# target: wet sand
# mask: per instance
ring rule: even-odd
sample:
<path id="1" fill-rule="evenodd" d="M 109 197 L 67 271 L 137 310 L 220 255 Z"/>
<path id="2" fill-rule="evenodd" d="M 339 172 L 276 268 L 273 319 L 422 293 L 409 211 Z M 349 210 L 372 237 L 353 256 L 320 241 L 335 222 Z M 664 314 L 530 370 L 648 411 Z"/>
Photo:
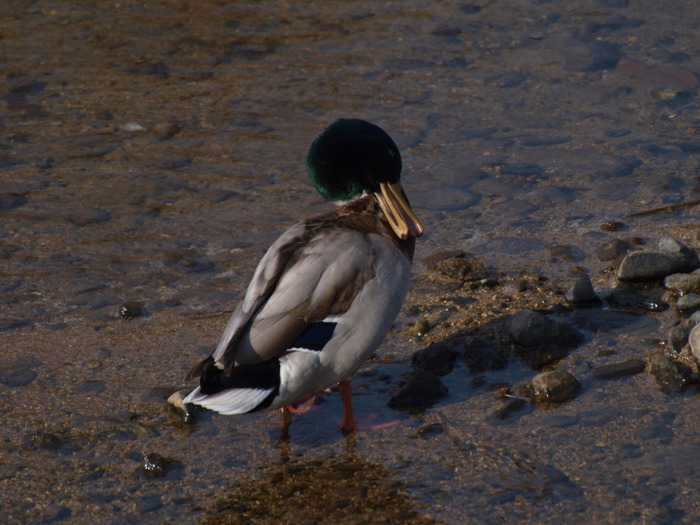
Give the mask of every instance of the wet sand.
<path id="1" fill-rule="evenodd" d="M 632 239 L 649 248 L 668 232 L 698 251 L 698 207 L 670 208 L 698 197 L 698 30 L 700 12 L 693 1 L 587 0 L 575 3 L 518 0 L 487 3 L 254 2 L 58 3 L 8 2 L 0 5 L 0 54 L 5 59 L 0 79 L 0 301 L 0 385 L 5 407 L 0 445 L 0 520 L 4 523 L 99 523 L 279 522 L 279 508 L 303 523 L 299 508 L 308 509 L 308 522 L 389 521 L 463 523 L 686 523 L 700 516 L 692 482 L 700 477 L 697 398 L 692 389 L 665 395 L 648 373 L 606 381 L 596 380 L 586 367 L 662 352 L 668 329 L 682 317 L 672 308 L 602 332 L 587 331 L 585 343 L 556 365 L 575 373 L 583 385 L 576 399 L 556 407 L 528 409 L 494 423 L 494 385 L 521 385 L 537 372 L 513 360 L 506 369 L 475 375 L 462 362 L 443 380 L 451 394 L 434 407 L 418 413 L 392 411 L 386 404 L 410 370 L 410 355 L 432 343 L 445 342 L 515 311 L 563 304 L 562 292 L 583 271 L 601 293 L 618 286 L 609 262 L 595 256 L 599 245 L 613 238 Z M 335 391 L 315 411 L 293 419 L 290 444 L 278 446 L 278 413 L 229 418 L 202 414 L 195 425 L 184 425 L 164 404 L 192 364 L 212 349 L 264 250 L 291 222 L 329 209 L 307 181 L 303 161 L 309 144 L 322 128 L 342 115 L 364 118 L 383 126 L 395 138 L 404 159 L 404 185 L 427 231 L 418 246 L 412 291 L 394 330 L 355 381 L 357 410 L 398 424 L 346 438 L 336 429 L 341 407 Z M 493 290 L 477 289 L 435 276 L 421 258 L 446 249 L 462 250 L 481 260 L 500 283 Z M 165 477 L 149 478 L 138 467 L 152 452 L 168 459 Z M 124 301 L 140 302 L 145 314 L 128 321 L 118 314 Z M 409 327 L 424 318 L 434 327 L 424 338 L 413 337 Z M 625 214 L 666 206 L 670 211 L 623 219 Z M 613 232 L 600 229 L 606 221 L 622 221 L 624 228 Z"/>

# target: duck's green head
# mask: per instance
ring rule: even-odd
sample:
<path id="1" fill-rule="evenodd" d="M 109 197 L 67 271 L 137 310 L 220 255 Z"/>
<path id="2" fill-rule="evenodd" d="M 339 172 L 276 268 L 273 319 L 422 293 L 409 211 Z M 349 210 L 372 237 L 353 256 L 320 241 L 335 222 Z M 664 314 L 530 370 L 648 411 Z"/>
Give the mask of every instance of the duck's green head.
<path id="1" fill-rule="evenodd" d="M 377 126 L 366 121 L 358 119 L 339 119 L 323 131 L 311 145 L 307 158 L 307 168 L 311 179 L 318 190 L 325 198 L 334 202 L 351 200 L 364 192 L 377 192 L 381 182 L 395 183 L 399 181 L 402 166 L 400 153 L 396 145 L 386 132 Z"/>
<path id="2" fill-rule="evenodd" d="M 336 202 L 351 200 L 365 193 L 375 194 L 391 227 L 400 238 L 405 239 L 409 235 L 419 237 L 423 231 L 422 226 L 411 210 L 399 183 L 402 165 L 400 153 L 396 145 L 386 132 L 377 126 L 366 121 L 358 119 L 339 119 L 323 131 L 312 144 L 307 156 L 307 167 L 309 175 L 316 188 L 326 199 Z"/>

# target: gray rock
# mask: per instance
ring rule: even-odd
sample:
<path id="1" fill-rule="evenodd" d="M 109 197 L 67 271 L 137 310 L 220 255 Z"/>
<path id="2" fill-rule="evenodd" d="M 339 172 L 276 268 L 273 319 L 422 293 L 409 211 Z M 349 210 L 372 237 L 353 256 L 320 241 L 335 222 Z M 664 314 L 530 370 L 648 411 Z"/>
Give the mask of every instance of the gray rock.
<path id="1" fill-rule="evenodd" d="M 694 254 L 692 250 L 688 247 L 673 237 L 668 235 L 664 235 L 660 240 L 658 244 L 659 250 L 674 254 L 688 258 L 693 258 Z"/>
<path id="2" fill-rule="evenodd" d="M 448 389 L 435 374 L 425 371 L 418 371 L 407 382 L 396 395 L 389 400 L 388 406 L 394 409 L 405 410 L 425 408 L 434 404 L 448 394 Z"/>
<path id="3" fill-rule="evenodd" d="M 664 287 L 677 291 L 681 293 L 700 292 L 700 268 L 690 273 L 677 273 L 667 276 L 664 280 Z"/>
<path id="4" fill-rule="evenodd" d="M 700 311 L 696 311 L 690 316 L 689 321 L 691 326 L 696 326 L 694 325 L 700 324 Z"/>
<path id="5" fill-rule="evenodd" d="M 682 312 L 687 313 L 694 312 L 700 310 L 700 295 L 696 293 L 688 293 L 678 299 L 677 304 L 677 308 Z"/>
<path id="6" fill-rule="evenodd" d="M 668 347 L 676 352 L 680 352 L 688 342 L 691 329 L 690 324 L 680 324 L 682 325 L 675 326 L 669 330 L 668 341 Z"/>
<path id="7" fill-rule="evenodd" d="M 658 250 L 642 250 L 628 253 L 622 261 L 618 271 L 618 280 L 625 282 L 650 281 L 661 279 L 674 273 L 686 272 L 693 270 L 692 261 L 687 257 L 681 254 Z"/>
<path id="8" fill-rule="evenodd" d="M 700 363 L 700 323 L 694 325 L 689 335 L 688 341 L 690 346 L 691 352 L 697 361 Z"/>
<path id="9" fill-rule="evenodd" d="M 608 364 L 597 367 L 593 370 L 593 374 L 596 378 L 605 379 L 637 374 L 643 372 L 647 364 L 641 359 L 634 358 L 621 362 Z"/>
<path id="10" fill-rule="evenodd" d="M 691 371 L 687 366 L 666 356 L 659 356 L 651 362 L 650 372 L 654 377 L 661 390 L 665 393 L 680 392 L 688 385 L 691 380 Z"/>
<path id="11" fill-rule="evenodd" d="M 554 321 L 540 313 L 532 311 L 522 311 L 507 317 L 504 326 L 506 333 L 514 343 L 527 347 L 533 347 L 553 344 L 570 348 L 576 347 L 581 341 L 583 337 L 576 329 L 567 324 Z"/>
<path id="12" fill-rule="evenodd" d="M 541 373 L 532 378 L 531 383 L 533 390 L 534 400 L 540 402 L 561 402 L 574 398 L 580 387 L 578 380 L 566 371 L 559 369 Z"/>
<path id="13" fill-rule="evenodd" d="M 578 279 L 570 289 L 565 293 L 565 297 L 570 304 L 577 307 L 583 307 L 598 306 L 603 302 L 596 294 L 589 278 L 585 276 Z"/>

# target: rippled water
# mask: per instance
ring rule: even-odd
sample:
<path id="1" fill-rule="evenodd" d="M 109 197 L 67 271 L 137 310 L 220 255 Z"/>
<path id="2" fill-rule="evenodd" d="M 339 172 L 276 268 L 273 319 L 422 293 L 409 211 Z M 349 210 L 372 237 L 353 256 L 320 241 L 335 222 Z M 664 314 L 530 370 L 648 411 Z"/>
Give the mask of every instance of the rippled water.
<path id="1" fill-rule="evenodd" d="M 196 426 L 184 426 L 163 407 L 168 394 L 184 385 L 183 373 L 214 344 L 263 251 L 289 223 L 329 209 L 306 180 L 303 160 L 311 140 L 339 116 L 363 117 L 382 126 L 395 138 L 404 158 L 404 186 L 426 228 L 416 260 L 442 249 L 461 249 L 481 259 L 493 272 L 540 274 L 565 287 L 579 266 L 604 290 L 614 286 L 595 250 L 609 238 L 638 238 L 652 247 L 662 234 L 698 224 L 698 206 L 624 219 L 625 214 L 699 199 L 698 8 L 694 1 L 623 0 L 463 2 L 148 2 L 7 2 L 0 6 L 0 126 L 0 384 L 5 410 L 0 446 L 1 522 L 194 522 L 221 506 L 242 519 L 264 520 L 273 514 L 245 514 L 261 492 L 283 507 L 296 492 L 322 519 L 362 497 L 386 519 L 449 522 L 690 522 L 699 516 L 690 480 L 699 478 L 696 399 L 691 394 L 663 395 L 647 374 L 605 383 L 588 381 L 575 401 L 552 410 L 537 410 L 495 423 L 489 417 L 496 404 L 488 384 L 523 382 L 534 373 L 518 364 L 477 378 L 462 366 L 444 379 L 451 396 L 423 414 L 396 413 L 384 405 L 410 364 L 378 364 L 367 367 L 357 381 L 357 410 L 399 423 L 345 440 L 335 428 L 340 403 L 333 392 L 315 412 L 294 419 L 289 447 L 277 447 L 278 415 L 269 413 L 236 418 L 204 417 Z M 590 333 L 577 358 L 601 364 L 601 348 L 622 359 L 650 351 L 677 317 L 670 311 Z M 379 354 L 400 359 L 425 346 L 403 328 L 416 319 L 404 312 Z M 171 460 L 165 478 L 146 478 L 137 468 L 145 455 L 155 451 Z M 129 321 L 119 318 L 119 306 L 127 300 L 142 303 L 146 314 Z M 418 263 L 413 304 L 426 303 L 425 265 Z M 613 220 L 626 224 L 618 233 L 601 231 L 600 224 Z M 314 478 L 331 486 L 319 504 Z"/>

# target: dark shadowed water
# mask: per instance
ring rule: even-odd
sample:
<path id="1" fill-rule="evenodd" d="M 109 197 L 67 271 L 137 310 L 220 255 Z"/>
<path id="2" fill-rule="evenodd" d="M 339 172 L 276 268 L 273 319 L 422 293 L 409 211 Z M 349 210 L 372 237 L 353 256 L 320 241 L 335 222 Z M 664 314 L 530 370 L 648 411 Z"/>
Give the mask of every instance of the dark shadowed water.
<path id="1" fill-rule="evenodd" d="M 619 237 L 651 248 L 668 232 L 698 250 L 699 207 L 673 207 L 700 198 L 700 101 L 698 97 L 700 5 L 694 0 L 509 0 L 484 2 L 188 1 L 118 2 L 5 0 L 0 7 L 0 386 L 4 404 L 0 437 L 0 521 L 4 523 L 277 523 L 438 522 L 455 523 L 689 523 L 700 519 L 696 489 L 700 480 L 700 410 L 692 391 L 665 395 L 648 373 L 600 382 L 591 375 L 590 367 L 652 353 L 678 317 L 674 309 L 591 328 L 589 317 L 582 322 L 587 340 L 559 365 L 576 374 L 583 388 L 569 404 L 495 417 L 494 385 L 521 385 L 536 373 L 521 364 L 475 376 L 462 362 L 443 380 L 451 395 L 421 413 L 396 412 L 385 406 L 408 371 L 410 354 L 463 328 L 487 323 L 510 311 L 503 298 L 521 293 L 529 308 L 549 308 L 578 274 L 589 274 L 598 291 L 613 289 L 615 278 L 596 254 L 600 244 Z M 369 119 L 387 130 L 403 152 L 404 186 L 427 231 L 417 247 L 414 286 L 404 311 L 377 354 L 384 361 L 366 366 L 355 381 L 357 412 L 397 424 L 346 438 L 336 429 L 341 406 L 335 391 L 312 412 L 294 418 L 288 445 L 277 444 L 279 416 L 275 412 L 236 417 L 203 415 L 195 425 L 184 425 L 164 407 L 169 394 L 184 387 L 183 374 L 213 347 L 265 248 L 291 223 L 330 208 L 308 183 L 303 163 L 309 143 L 330 121 L 347 116 Z M 422 257 L 455 248 L 481 260 L 494 274 L 546 278 L 551 293 L 530 297 L 521 289 L 502 286 L 481 295 L 432 279 Z M 165 477 L 148 477 L 138 467 L 153 452 L 166 459 Z M 428 312 L 434 330 L 421 340 L 409 334 L 417 312 Z M 130 321 L 118 315 L 124 302 L 139 302 L 145 312 Z M 623 219 L 626 214 L 656 208 L 667 211 Z M 617 232 L 600 226 L 611 220 L 624 223 Z"/>

